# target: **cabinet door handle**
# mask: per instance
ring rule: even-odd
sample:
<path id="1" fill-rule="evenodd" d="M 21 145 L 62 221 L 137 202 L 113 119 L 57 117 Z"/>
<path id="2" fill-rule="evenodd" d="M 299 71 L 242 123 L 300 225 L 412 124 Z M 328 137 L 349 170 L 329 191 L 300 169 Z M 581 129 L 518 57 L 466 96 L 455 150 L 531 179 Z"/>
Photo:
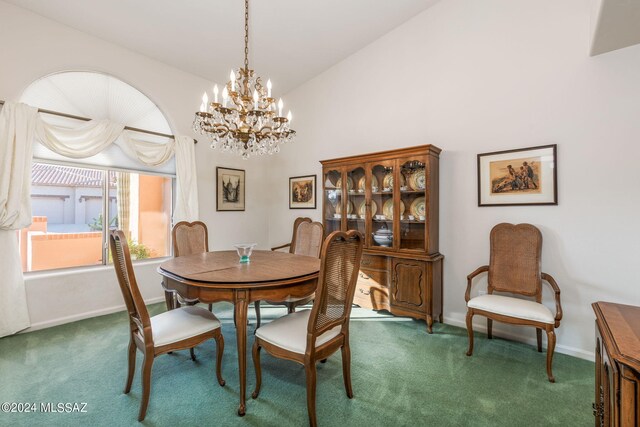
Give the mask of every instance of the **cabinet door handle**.
<path id="1" fill-rule="evenodd" d="M 366 275 L 362 272 L 360 272 L 359 275 L 359 277 L 365 280 L 369 280 L 370 278 L 370 277 Z"/>
<path id="2" fill-rule="evenodd" d="M 370 291 L 365 291 L 364 289 L 360 288 L 359 287 L 359 292 L 362 294 L 367 296 L 370 295 Z"/>
<path id="3" fill-rule="evenodd" d="M 371 261 L 368 259 L 362 259 L 361 261 L 361 265 L 365 265 L 367 266 L 371 264 Z"/>

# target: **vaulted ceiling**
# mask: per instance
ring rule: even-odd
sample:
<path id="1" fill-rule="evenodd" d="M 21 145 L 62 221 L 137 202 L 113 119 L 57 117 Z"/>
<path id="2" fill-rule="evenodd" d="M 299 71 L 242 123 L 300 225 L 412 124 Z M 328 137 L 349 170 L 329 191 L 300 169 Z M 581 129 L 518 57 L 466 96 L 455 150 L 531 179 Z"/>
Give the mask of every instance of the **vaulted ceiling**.
<path id="1" fill-rule="evenodd" d="M 64 24 L 218 83 L 226 82 L 230 70 L 243 64 L 244 1 L 239 0 L 193 0 L 185 1 L 163 0 L 5 0 L 8 2 Z M 251 0 L 250 5 L 250 64 L 265 78 L 270 77 L 274 83 L 274 90 L 281 95 L 308 80 L 438 2 L 438 0 Z"/>

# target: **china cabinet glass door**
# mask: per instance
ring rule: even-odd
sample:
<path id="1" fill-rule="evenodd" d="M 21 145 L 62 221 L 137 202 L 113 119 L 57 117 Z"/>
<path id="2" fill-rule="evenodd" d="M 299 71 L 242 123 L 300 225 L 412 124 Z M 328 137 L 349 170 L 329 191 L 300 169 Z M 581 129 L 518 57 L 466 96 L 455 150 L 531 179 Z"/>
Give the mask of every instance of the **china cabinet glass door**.
<path id="1" fill-rule="evenodd" d="M 363 167 L 359 166 L 358 167 L 348 168 L 346 175 L 346 208 L 347 230 L 355 230 L 360 231 L 364 236 L 365 232 L 366 208 L 367 207 L 365 193 L 365 171 Z"/>
<path id="2" fill-rule="evenodd" d="M 324 190 L 324 211 L 325 235 L 327 235 L 334 231 L 341 230 L 343 205 L 342 192 L 342 171 L 335 169 L 327 171 L 324 175 L 324 180 L 323 184 Z"/>
<path id="3" fill-rule="evenodd" d="M 424 251 L 425 249 L 427 223 L 429 219 L 427 215 L 428 209 L 428 201 L 426 196 L 427 180 L 426 159 L 422 157 L 414 157 L 416 158 L 402 159 L 399 162 L 399 171 L 403 185 L 399 188 L 400 192 L 400 199 L 401 211 L 404 211 L 400 218 L 400 227 L 398 239 L 400 250 L 411 250 Z"/>
<path id="4" fill-rule="evenodd" d="M 394 205 L 394 164 L 391 160 L 377 163 L 370 164 L 370 215 L 371 220 L 369 229 L 371 234 L 368 238 L 369 247 L 381 249 L 394 247 L 394 216 L 395 212 Z"/>

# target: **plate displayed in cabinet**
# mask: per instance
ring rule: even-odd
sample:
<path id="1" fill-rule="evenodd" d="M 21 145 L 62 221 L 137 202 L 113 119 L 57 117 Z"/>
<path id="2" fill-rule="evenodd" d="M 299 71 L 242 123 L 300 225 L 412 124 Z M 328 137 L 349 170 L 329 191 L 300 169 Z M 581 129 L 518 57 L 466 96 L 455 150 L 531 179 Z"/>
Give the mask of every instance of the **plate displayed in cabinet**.
<path id="1" fill-rule="evenodd" d="M 389 199 L 384 203 L 382 212 L 387 219 L 393 219 L 393 199 Z M 405 206 L 403 202 L 404 201 L 400 201 L 400 216 L 404 215 L 405 210 Z"/>
<path id="2" fill-rule="evenodd" d="M 366 217 L 366 203 L 364 200 L 359 206 L 358 211 L 359 217 L 363 219 Z M 371 202 L 371 216 L 373 217 L 376 215 L 377 211 L 377 204 L 373 199 Z"/>
<path id="3" fill-rule="evenodd" d="M 358 190 L 361 190 L 361 192 L 364 192 L 365 188 L 365 183 L 366 181 L 364 175 L 358 182 Z M 372 187 L 373 188 L 379 188 L 378 181 L 375 175 L 372 175 L 371 179 Z"/>
<path id="4" fill-rule="evenodd" d="M 426 216 L 426 202 L 425 197 L 417 197 L 413 202 L 410 207 L 411 214 L 415 217 L 417 218 L 421 216 Z"/>
<path id="5" fill-rule="evenodd" d="M 353 213 L 355 209 L 352 201 L 348 200 L 347 203 L 347 215 L 349 215 Z M 335 213 L 339 214 L 343 213 L 341 211 L 342 206 L 340 203 L 335 206 Z"/>
<path id="6" fill-rule="evenodd" d="M 384 176 L 383 181 L 383 188 L 393 189 L 393 172 L 389 172 Z M 406 181 L 404 175 L 400 174 L 400 182 L 401 180 L 400 186 L 402 187 L 406 185 Z"/>
<path id="7" fill-rule="evenodd" d="M 347 191 L 353 190 L 354 188 L 354 184 L 353 179 L 349 176 L 347 176 Z M 338 188 L 341 188 L 342 184 L 342 180 L 340 177 L 336 183 L 336 187 Z"/>
<path id="8" fill-rule="evenodd" d="M 426 178 L 424 168 L 416 171 L 410 176 L 409 183 L 413 191 L 414 190 L 424 190 L 426 187 Z"/>

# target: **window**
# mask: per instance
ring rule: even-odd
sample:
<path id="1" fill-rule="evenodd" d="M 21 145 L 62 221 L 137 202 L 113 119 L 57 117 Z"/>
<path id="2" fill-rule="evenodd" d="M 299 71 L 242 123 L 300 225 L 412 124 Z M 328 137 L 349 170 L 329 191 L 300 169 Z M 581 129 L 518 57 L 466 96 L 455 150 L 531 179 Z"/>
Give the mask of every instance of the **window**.
<path id="1" fill-rule="evenodd" d="M 34 158 L 32 169 L 32 225 L 18 232 L 23 272 L 107 264 L 111 261 L 108 250 L 108 232 L 112 229 L 122 229 L 128 237 L 132 258 L 140 260 L 170 255 L 170 231 L 175 168 L 174 158 L 160 166 L 147 166 L 127 155 L 119 140 L 100 153 L 83 159 L 70 159 L 55 153 L 36 141 L 33 148 Z M 166 134 L 172 133 L 168 121 L 153 101 L 135 88 L 112 76 L 93 72 L 70 71 L 53 74 L 35 81 L 23 92 L 20 101 L 41 108 L 94 119 L 107 119 L 133 127 Z M 56 125 L 74 127 L 79 125 L 77 119 L 43 115 L 43 119 Z M 166 138 L 144 134 L 135 136 L 151 143 L 166 143 Z"/>
<path id="2" fill-rule="evenodd" d="M 132 257 L 139 260 L 166 256 L 170 255 L 170 241 L 169 230 L 171 214 L 173 177 L 124 171 L 104 170 L 45 163 L 34 163 L 32 169 L 32 191 L 31 195 L 33 218 L 33 225 L 18 232 L 23 272 L 105 264 L 109 261 L 106 252 L 109 230 L 118 228 L 123 230 L 128 238 Z"/>

